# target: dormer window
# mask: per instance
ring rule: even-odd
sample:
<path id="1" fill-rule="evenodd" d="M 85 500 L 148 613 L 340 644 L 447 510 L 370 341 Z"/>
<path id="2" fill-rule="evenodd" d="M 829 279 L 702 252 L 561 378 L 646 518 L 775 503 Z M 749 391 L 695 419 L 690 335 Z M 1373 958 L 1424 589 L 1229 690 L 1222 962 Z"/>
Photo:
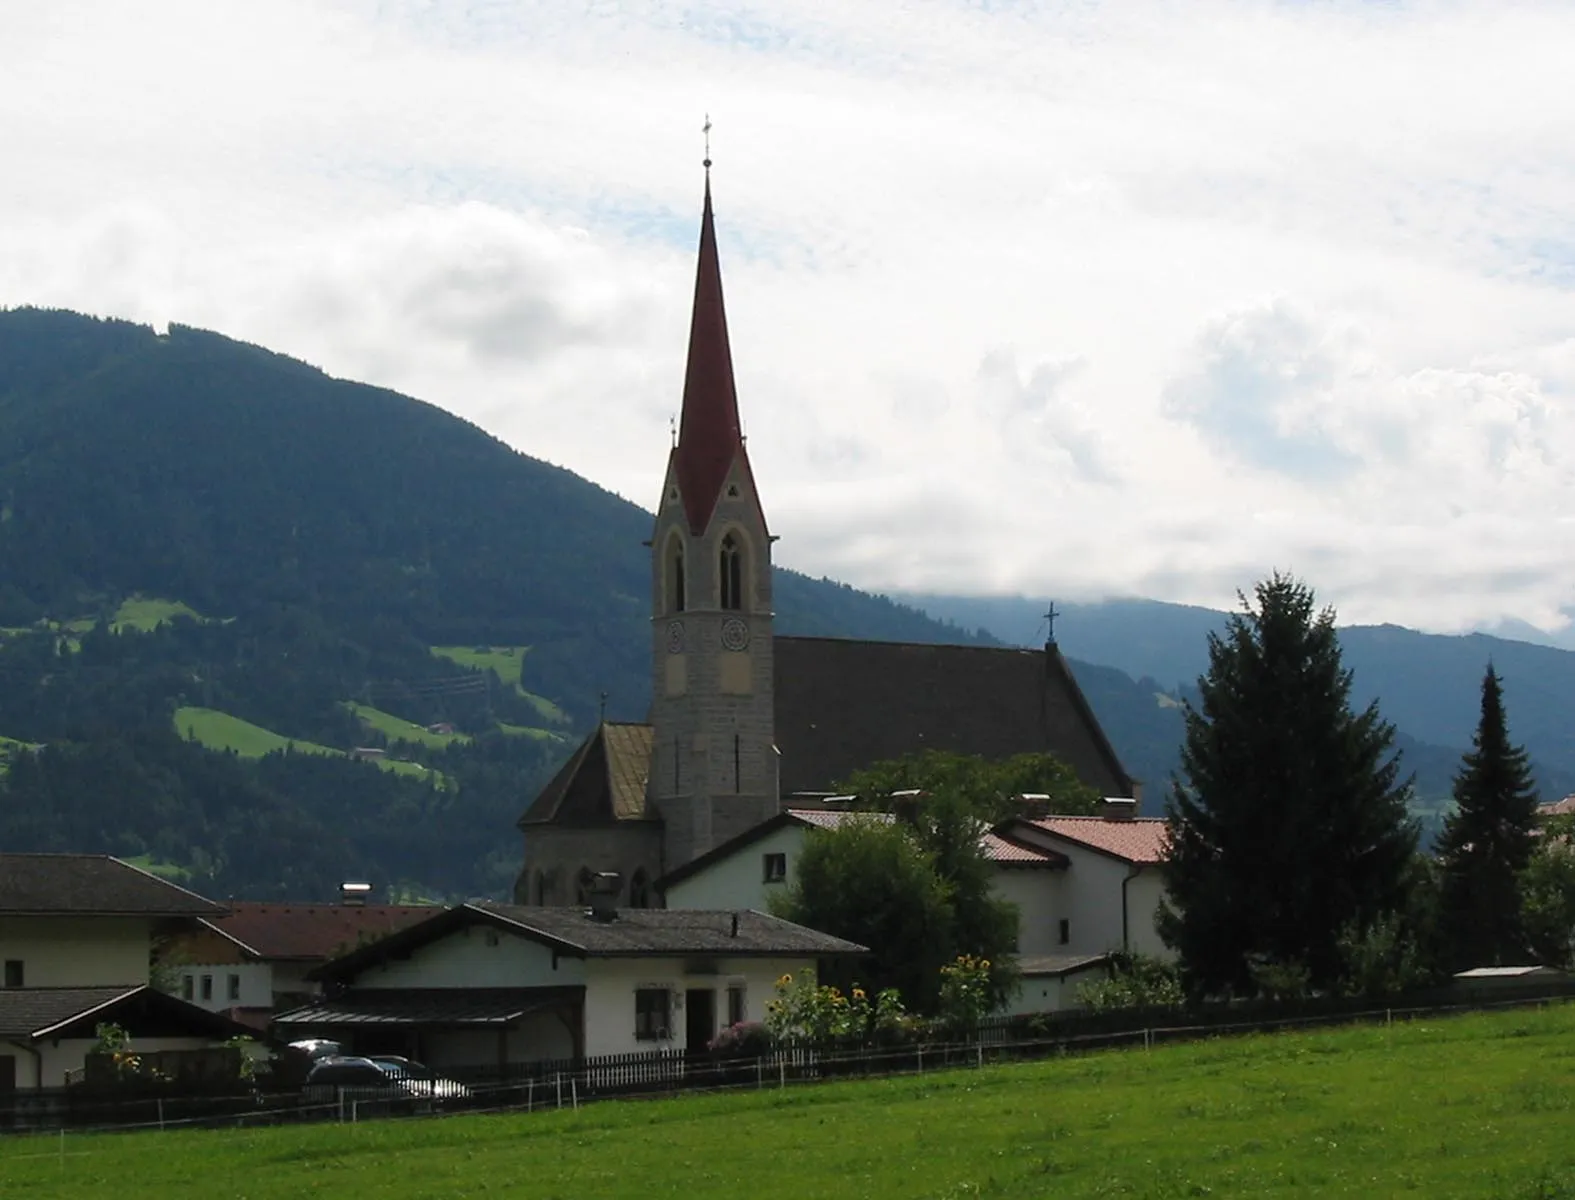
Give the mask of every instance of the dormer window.
<path id="1" fill-rule="evenodd" d="M 741 541 L 732 531 L 723 537 L 719 558 L 720 605 L 723 610 L 741 610 L 743 606 L 743 554 Z"/>

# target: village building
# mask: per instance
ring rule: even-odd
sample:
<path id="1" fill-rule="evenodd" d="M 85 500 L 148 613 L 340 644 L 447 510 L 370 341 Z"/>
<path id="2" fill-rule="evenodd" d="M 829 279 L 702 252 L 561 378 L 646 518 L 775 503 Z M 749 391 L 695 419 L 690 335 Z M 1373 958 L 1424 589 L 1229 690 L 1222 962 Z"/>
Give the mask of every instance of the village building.
<path id="1" fill-rule="evenodd" d="M 312 904 L 230 901 L 225 912 L 198 918 L 195 929 L 171 940 L 161 955 L 165 974 L 178 996 L 187 1001 L 262 1030 L 276 1011 L 304 1003 L 321 992 L 320 984 L 307 978 L 308 973 L 332 959 L 440 911 L 434 906 L 372 905 L 358 903 Z"/>
<path id="2" fill-rule="evenodd" d="M 635 907 L 659 903 L 654 883 L 795 805 L 821 797 L 853 770 L 927 748 L 999 758 L 1030 752 L 1053 752 L 1103 795 L 1134 798 L 1138 793 L 1052 640 L 1042 650 L 908 644 L 774 634 L 770 532 L 742 431 L 725 310 L 708 175 L 703 205 L 696 280 L 680 421 L 667 466 L 650 543 L 652 702 L 647 723 L 603 723 L 581 744 L 520 818 L 525 851 L 513 898 L 522 906 L 582 904 L 598 874 L 619 874 L 622 903 Z"/>
<path id="3" fill-rule="evenodd" d="M 664 1050 L 702 1053 L 721 1028 L 740 1021 L 762 1019 L 779 977 L 813 968 L 818 961 L 862 954 L 867 948 L 757 912 L 613 908 L 617 880 L 599 879 L 589 908 L 542 908 L 478 902 L 450 908 L 329 962 L 312 973 L 325 987 L 324 997 L 276 1017 L 272 1029 L 282 1041 L 322 1036 L 355 1054 L 402 1054 L 448 1074 L 500 1076 L 523 1064 Z"/>
<path id="4" fill-rule="evenodd" d="M 139 1055 L 156 1056 L 163 1070 L 178 1075 L 209 1060 L 201 1052 L 248 1030 L 225 1018 L 152 987 L 152 964 L 157 943 L 192 930 L 200 920 L 223 915 L 220 905 L 118 859 L 103 855 L 0 853 L 0 1088 L 0 1092 L 57 1087 L 80 1078 L 102 1023 L 123 1028 Z"/>

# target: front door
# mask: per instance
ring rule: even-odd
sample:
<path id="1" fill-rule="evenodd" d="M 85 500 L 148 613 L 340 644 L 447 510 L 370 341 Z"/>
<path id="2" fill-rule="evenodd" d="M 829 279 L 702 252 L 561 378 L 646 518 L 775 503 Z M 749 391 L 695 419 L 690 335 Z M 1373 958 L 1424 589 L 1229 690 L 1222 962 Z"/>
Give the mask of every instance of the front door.
<path id="1" fill-rule="evenodd" d="M 686 1050 L 691 1055 L 704 1054 L 716 1032 L 715 989 L 691 989 L 686 992 L 685 1002 L 686 1022 Z"/>
<path id="2" fill-rule="evenodd" d="M 16 1090 L 16 1056 L 0 1056 L 0 1094 L 10 1093 Z"/>

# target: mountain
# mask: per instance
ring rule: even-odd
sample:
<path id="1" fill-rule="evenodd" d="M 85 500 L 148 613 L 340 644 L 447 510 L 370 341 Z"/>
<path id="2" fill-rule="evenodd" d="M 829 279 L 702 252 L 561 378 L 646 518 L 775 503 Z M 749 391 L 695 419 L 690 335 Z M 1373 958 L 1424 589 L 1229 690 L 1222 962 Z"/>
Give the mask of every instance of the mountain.
<path id="1" fill-rule="evenodd" d="M 1417 772 L 1418 787 L 1432 810 L 1448 795 L 1451 776 L 1477 725 L 1482 673 L 1491 661 L 1503 680 L 1513 738 L 1524 743 L 1534 761 L 1542 791 L 1552 797 L 1575 791 L 1575 731 L 1569 716 L 1575 709 L 1575 652 L 1480 634 L 1450 636 L 1426 634 L 1392 625 L 1342 627 L 1339 632 L 1344 661 L 1353 676 L 1352 701 L 1361 707 L 1376 699 L 1384 716 L 1397 726 L 1408 769 Z M 1133 677 L 1162 681 L 1154 687 L 1177 699 L 1190 693 L 1207 666 L 1207 637 L 1224 629 L 1227 614 L 1205 608 L 1132 598 L 1094 603 L 1058 604 L 1054 635 L 1065 654 L 1111 666 Z M 1047 600 L 1022 597 L 968 597 L 910 593 L 896 597 L 937 617 L 984 630 L 1010 644 L 1031 644 L 1045 637 Z M 1181 737 L 1178 715 L 1174 737 Z"/>
<path id="2" fill-rule="evenodd" d="M 643 718 L 649 695 L 649 513 L 577 476 L 520 454 L 469 423 L 402 394 L 331 378 L 313 367 L 212 333 L 173 325 L 166 335 L 129 323 L 28 308 L 0 313 L 0 846 L 124 853 L 223 895 L 321 897 L 357 874 L 404 894 L 459 895 L 503 889 L 519 859 L 512 822 L 578 735 L 598 717 Z M 907 607 L 828 581 L 777 572 L 780 632 L 919 641 L 982 640 Z"/>

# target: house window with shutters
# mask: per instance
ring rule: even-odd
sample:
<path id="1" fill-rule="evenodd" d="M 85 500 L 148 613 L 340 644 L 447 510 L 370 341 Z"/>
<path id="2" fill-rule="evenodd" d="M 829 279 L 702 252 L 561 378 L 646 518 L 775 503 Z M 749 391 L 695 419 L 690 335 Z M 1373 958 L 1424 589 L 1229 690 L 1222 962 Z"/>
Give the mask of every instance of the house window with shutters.
<path id="1" fill-rule="evenodd" d="M 731 1026 L 747 1021 L 746 989 L 743 984 L 729 986 L 727 990 L 727 1023 Z"/>
<path id="2" fill-rule="evenodd" d="M 779 883 L 784 882 L 786 877 L 787 857 L 784 852 L 764 853 L 762 857 L 763 871 L 763 881 L 767 883 Z"/>
<path id="3" fill-rule="evenodd" d="M 637 1040 L 661 1040 L 669 1037 L 670 1023 L 670 991 L 664 987 L 646 987 L 635 990 L 635 1036 Z"/>

